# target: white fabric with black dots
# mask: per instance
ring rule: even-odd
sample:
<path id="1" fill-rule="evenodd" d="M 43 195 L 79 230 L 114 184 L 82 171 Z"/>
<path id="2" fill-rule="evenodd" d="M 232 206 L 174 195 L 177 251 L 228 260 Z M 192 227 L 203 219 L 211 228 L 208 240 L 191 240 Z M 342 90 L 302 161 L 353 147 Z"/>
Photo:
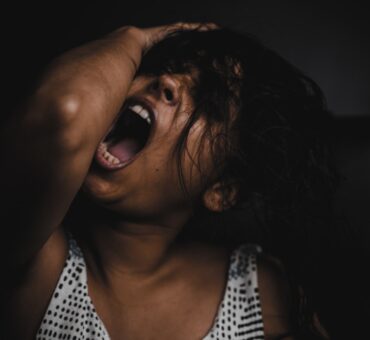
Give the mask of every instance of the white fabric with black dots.
<path id="1" fill-rule="evenodd" d="M 58 339 L 75 340 L 110 339 L 107 330 L 98 315 L 88 294 L 86 267 L 82 252 L 73 238 L 69 237 L 69 254 L 55 290 L 42 322 L 36 336 L 36 340 Z M 262 250 L 257 246 L 244 244 L 234 249 L 231 255 L 228 280 L 223 299 L 219 307 L 218 313 L 210 332 L 201 340 L 251 340 L 264 339 L 264 334 L 261 307 L 259 299 L 257 276 L 256 254 Z"/>

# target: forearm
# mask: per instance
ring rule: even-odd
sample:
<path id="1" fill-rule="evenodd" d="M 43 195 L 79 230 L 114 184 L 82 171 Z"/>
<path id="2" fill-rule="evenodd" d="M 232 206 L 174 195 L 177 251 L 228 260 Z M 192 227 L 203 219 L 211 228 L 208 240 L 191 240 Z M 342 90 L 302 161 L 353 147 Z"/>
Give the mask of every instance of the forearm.
<path id="1" fill-rule="evenodd" d="M 115 32 L 106 37 L 70 51 L 55 60 L 48 68 L 43 76 L 34 94 L 39 106 L 44 106 L 48 108 L 54 108 L 54 112 L 49 112 L 49 115 L 58 115 L 54 118 L 63 130 L 64 140 L 71 140 L 70 136 L 74 136 L 74 142 L 78 144 L 82 143 L 94 149 L 111 125 L 124 101 L 137 68 L 140 63 L 143 49 L 143 43 L 140 39 L 139 30 L 134 28 L 126 28 Z"/>

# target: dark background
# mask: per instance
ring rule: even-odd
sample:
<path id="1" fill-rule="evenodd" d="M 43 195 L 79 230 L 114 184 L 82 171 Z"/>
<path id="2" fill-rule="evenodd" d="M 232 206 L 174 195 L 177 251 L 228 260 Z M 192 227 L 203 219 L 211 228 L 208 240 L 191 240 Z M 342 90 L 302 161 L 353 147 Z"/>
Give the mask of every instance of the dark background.
<path id="1" fill-rule="evenodd" d="M 10 114 L 13 108 L 24 99 L 28 90 L 46 64 L 55 56 L 68 49 L 95 38 L 123 25 L 149 26 L 179 21 L 213 21 L 225 26 L 254 34 L 311 77 L 321 86 L 327 98 L 328 106 L 335 118 L 334 125 L 328 133 L 332 137 L 334 155 L 339 169 L 347 178 L 336 196 L 335 205 L 338 215 L 347 217 L 356 236 L 340 242 L 347 243 L 347 251 L 353 255 L 347 268 L 343 268 L 344 275 L 351 275 L 352 282 L 361 282 L 369 264 L 359 258 L 369 255 L 370 241 L 370 84 L 370 47 L 369 40 L 370 22 L 365 1 L 286 1 L 267 0 L 251 1 L 247 0 L 225 1 L 138 1 L 109 1 L 93 2 L 51 1 L 46 4 L 34 2 L 13 2 L 2 7 L 3 24 L 2 55 L 2 81 L 6 89 L 3 96 L 3 118 Z M 361 299 L 359 292 L 353 298 Z M 353 294 L 352 290 L 342 294 Z M 355 303 L 347 308 L 354 308 Z"/>

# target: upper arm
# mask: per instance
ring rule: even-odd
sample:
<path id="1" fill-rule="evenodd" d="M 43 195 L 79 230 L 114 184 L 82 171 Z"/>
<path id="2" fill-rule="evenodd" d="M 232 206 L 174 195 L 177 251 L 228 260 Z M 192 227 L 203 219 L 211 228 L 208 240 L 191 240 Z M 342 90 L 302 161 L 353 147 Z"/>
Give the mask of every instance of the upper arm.
<path id="1" fill-rule="evenodd" d="M 82 183 L 91 161 L 86 153 L 78 149 L 79 141 L 74 129 L 69 129 L 67 125 L 73 123 L 70 117 L 68 122 L 58 118 L 63 116 L 57 106 L 53 106 L 38 98 L 32 100 L 21 110 L 10 117 L 0 130 L 0 152 L 2 159 L 0 170 L 2 185 L 0 193 L 1 200 L 0 217 L 1 230 L 0 259 L 8 259 L 1 264 L 9 269 L 20 268 L 33 258 L 61 223 L 75 195 Z"/>
<path id="2" fill-rule="evenodd" d="M 282 266 L 274 259 L 265 255 L 258 255 L 258 282 L 265 333 L 266 339 L 277 339 L 284 334 L 288 334 L 292 332 L 294 327 L 291 289 L 286 275 Z M 294 339 L 293 335 L 282 338 L 285 340 L 290 340 Z"/>
<path id="3" fill-rule="evenodd" d="M 297 339 L 297 333 L 304 334 L 304 338 L 321 339 L 330 339 L 329 335 L 321 323 L 316 313 L 313 314 L 312 324 L 306 327 L 298 332 L 298 319 L 296 302 L 293 299 L 293 294 L 297 293 L 301 295 L 303 291 L 294 292 L 282 263 L 274 257 L 264 254 L 257 256 L 258 264 L 258 281 L 263 319 L 266 339 L 277 340 L 292 340 Z"/>
<path id="4" fill-rule="evenodd" d="M 3 278 L 1 284 L 2 318 L 4 322 L 1 333 L 9 332 L 9 339 L 32 339 L 40 322 L 64 265 L 67 252 L 67 243 L 60 226 L 69 207 L 84 178 L 83 161 L 88 170 L 88 162 L 76 147 L 80 141 L 62 143 L 68 140 L 67 126 L 71 117 L 61 120 L 57 107 L 44 106 L 31 100 L 24 108 L 13 115 L 0 127 L 0 152 L 2 159 L 0 174 L 2 182 L 0 193 L 1 204 L 0 213 L 1 236 L 0 241 L 0 255 Z"/>
<path id="5" fill-rule="evenodd" d="M 68 251 L 68 245 L 64 233 L 61 229 L 57 229 L 51 236 L 28 265 L 26 270 L 19 275 L 15 276 L 7 282 L 7 287 L 4 287 L 2 292 L 5 297 L 2 302 L 2 307 L 7 312 L 3 319 L 4 325 L 1 331 L 6 334 L 5 338 L 10 339 L 34 339 L 36 332 L 39 327 L 64 266 Z"/>

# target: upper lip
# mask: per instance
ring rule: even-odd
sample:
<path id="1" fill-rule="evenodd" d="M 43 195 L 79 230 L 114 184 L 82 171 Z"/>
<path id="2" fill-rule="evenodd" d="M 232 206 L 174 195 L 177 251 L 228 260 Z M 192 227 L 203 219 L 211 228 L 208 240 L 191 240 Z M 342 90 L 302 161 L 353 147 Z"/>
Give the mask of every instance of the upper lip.
<path id="1" fill-rule="evenodd" d="M 143 147 L 145 148 L 152 140 L 156 126 L 156 122 L 157 112 L 155 108 L 154 109 L 154 104 L 148 99 L 144 97 L 133 97 L 129 98 L 124 106 L 124 109 L 131 107 L 129 106 L 140 105 L 149 112 L 150 119 L 151 121 L 149 134 L 146 143 L 147 144 Z"/>
<path id="2" fill-rule="evenodd" d="M 124 111 L 130 107 L 138 104 L 148 111 L 150 118 L 151 121 L 150 132 L 148 139 L 149 140 L 152 136 L 155 124 L 157 112 L 153 107 L 153 105 L 150 101 L 145 98 L 141 97 L 134 97 L 126 100 L 123 106 L 118 115 L 115 119 L 111 127 L 102 140 L 103 141 L 105 140 L 114 127 L 121 117 Z"/>
<path id="3" fill-rule="evenodd" d="M 128 100 L 125 106 L 125 109 L 138 104 L 148 111 L 151 121 L 151 125 L 154 125 L 156 116 L 157 116 L 157 113 L 155 109 L 153 103 L 152 105 L 151 101 L 144 97 L 133 97 Z"/>

